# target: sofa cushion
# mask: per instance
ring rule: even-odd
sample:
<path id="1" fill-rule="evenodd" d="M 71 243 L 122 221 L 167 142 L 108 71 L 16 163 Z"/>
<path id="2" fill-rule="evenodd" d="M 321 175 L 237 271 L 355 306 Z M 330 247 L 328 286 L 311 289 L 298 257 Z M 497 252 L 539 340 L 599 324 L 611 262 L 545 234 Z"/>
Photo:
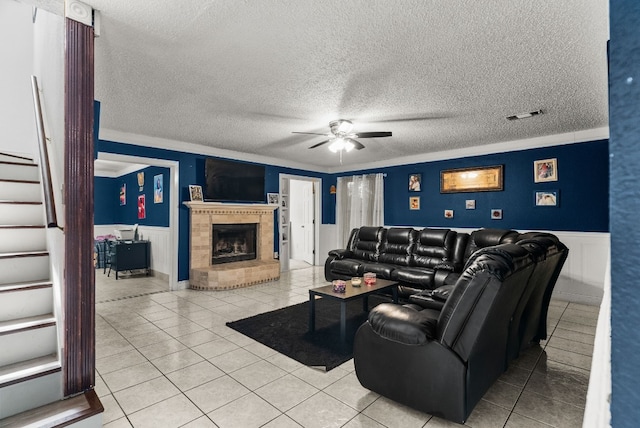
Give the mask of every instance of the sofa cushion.
<path id="1" fill-rule="evenodd" d="M 435 272 L 433 269 L 420 267 L 399 267 L 392 272 L 391 279 L 403 283 L 410 283 L 423 285 L 423 288 L 432 288 L 433 280 Z"/>
<path id="2" fill-rule="evenodd" d="M 374 332 L 387 339 L 405 344 L 414 345 L 418 345 L 423 344 L 434 338 L 437 321 L 437 317 L 431 312 L 427 310 L 417 310 L 413 307 L 409 306 L 403 306 L 387 303 L 382 303 L 373 308 L 369 315 L 369 322 Z"/>
<path id="3" fill-rule="evenodd" d="M 377 261 L 383 240 L 386 233 L 386 229 L 382 227 L 372 227 L 364 226 L 359 229 L 357 234 L 354 238 L 351 251 L 353 255 L 353 258 L 365 261 Z"/>
<path id="4" fill-rule="evenodd" d="M 411 228 L 390 228 L 387 232 L 378 258 L 378 262 L 392 264 L 400 266 L 409 266 L 411 262 L 417 232 Z"/>
<path id="5" fill-rule="evenodd" d="M 365 262 L 360 265 L 358 272 L 358 276 L 362 276 L 365 272 L 371 272 L 376 273 L 377 277 L 385 279 L 391 279 L 392 273 L 396 266 L 387 264 L 370 262 Z"/>
<path id="6" fill-rule="evenodd" d="M 452 262 L 452 253 L 455 243 L 456 232 L 446 229 L 437 229 L 425 228 L 420 231 L 414 251 L 413 266 L 430 268 L 434 268 L 439 264 L 446 262 Z"/>

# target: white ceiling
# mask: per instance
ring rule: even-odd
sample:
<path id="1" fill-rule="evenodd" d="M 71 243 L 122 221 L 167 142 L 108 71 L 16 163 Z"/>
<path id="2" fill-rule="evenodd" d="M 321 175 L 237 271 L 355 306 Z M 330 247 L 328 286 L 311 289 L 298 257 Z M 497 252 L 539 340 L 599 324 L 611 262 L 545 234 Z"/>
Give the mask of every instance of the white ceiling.
<path id="1" fill-rule="evenodd" d="M 101 103 L 101 136 L 133 134 L 233 151 L 328 171 L 340 164 L 337 156 L 324 147 L 307 149 L 326 137 L 295 134 L 291 131 L 329 132 L 328 121 L 342 117 L 354 121 L 354 131 L 393 131 L 393 137 L 360 140 L 367 148 L 344 155 L 344 167 L 555 134 L 574 133 L 608 126 L 607 72 L 608 0 L 476 1 L 392 0 L 267 0 L 263 1 L 213 0 L 174 1 L 84 0 L 101 13 L 101 35 L 96 40 L 96 97 Z M 545 114 L 527 120 L 507 121 L 506 116 L 541 109 Z"/>

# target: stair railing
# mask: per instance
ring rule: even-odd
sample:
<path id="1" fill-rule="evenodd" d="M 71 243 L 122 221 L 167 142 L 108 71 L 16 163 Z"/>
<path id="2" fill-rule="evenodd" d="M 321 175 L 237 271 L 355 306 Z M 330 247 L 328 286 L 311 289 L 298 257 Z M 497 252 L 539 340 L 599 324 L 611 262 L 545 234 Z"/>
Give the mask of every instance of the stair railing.
<path id="1" fill-rule="evenodd" d="M 40 99 L 40 95 L 36 76 L 31 76 L 35 115 L 39 149 L 41 175 L 43 182 L 45 211 L 46 217 L 46 223 L 48 228 L 58 227 L 57 219 L 51 175 L 51 171 L 44 124 L 42 107 Z"/>

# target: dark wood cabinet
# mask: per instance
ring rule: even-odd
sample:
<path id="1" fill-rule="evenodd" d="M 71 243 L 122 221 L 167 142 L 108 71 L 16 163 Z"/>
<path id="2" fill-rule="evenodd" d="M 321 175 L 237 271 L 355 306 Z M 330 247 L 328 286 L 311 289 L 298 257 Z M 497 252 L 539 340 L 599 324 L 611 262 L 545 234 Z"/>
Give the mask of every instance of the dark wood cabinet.
<path id="1" fill-rule="evenodd" d="M 118 272 L 130 270 L 145 269 L 147 274 L 149 273 L 150 259 L 150 245 L 149 241 L 118 241 L 113 247 L 111 257 L 111 264 L 110 269 L 116 271 L 116 281 L 118 278 Z"/>

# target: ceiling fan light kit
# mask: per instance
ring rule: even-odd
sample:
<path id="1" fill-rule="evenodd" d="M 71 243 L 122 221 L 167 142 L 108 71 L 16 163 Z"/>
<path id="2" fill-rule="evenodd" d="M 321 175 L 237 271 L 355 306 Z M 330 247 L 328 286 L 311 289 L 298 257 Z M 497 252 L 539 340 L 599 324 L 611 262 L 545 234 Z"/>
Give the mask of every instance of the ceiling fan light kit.
<path id="1" fill-rule="evenodd" d="M 329 137 L 329 139 L 313 145 L 308 148 L 312 149 L 330 142 L 328 149 L 334 153 L 340 153 L 341 157 L 343 151 L 349 152 L 354 149 L 360 150 L 366 147 L 354 138 L 379 138 L 392 136 L 392 132 L 387 131 L 381 132 L 374 132 L 352 133 L 353 125 L 351 121 L 343 119 L 338 119 L 329 122 L 330 133 L 326 134 L 321 134 L 310 132 L 292 132 L 296 134 L 321 135 Z"/>

